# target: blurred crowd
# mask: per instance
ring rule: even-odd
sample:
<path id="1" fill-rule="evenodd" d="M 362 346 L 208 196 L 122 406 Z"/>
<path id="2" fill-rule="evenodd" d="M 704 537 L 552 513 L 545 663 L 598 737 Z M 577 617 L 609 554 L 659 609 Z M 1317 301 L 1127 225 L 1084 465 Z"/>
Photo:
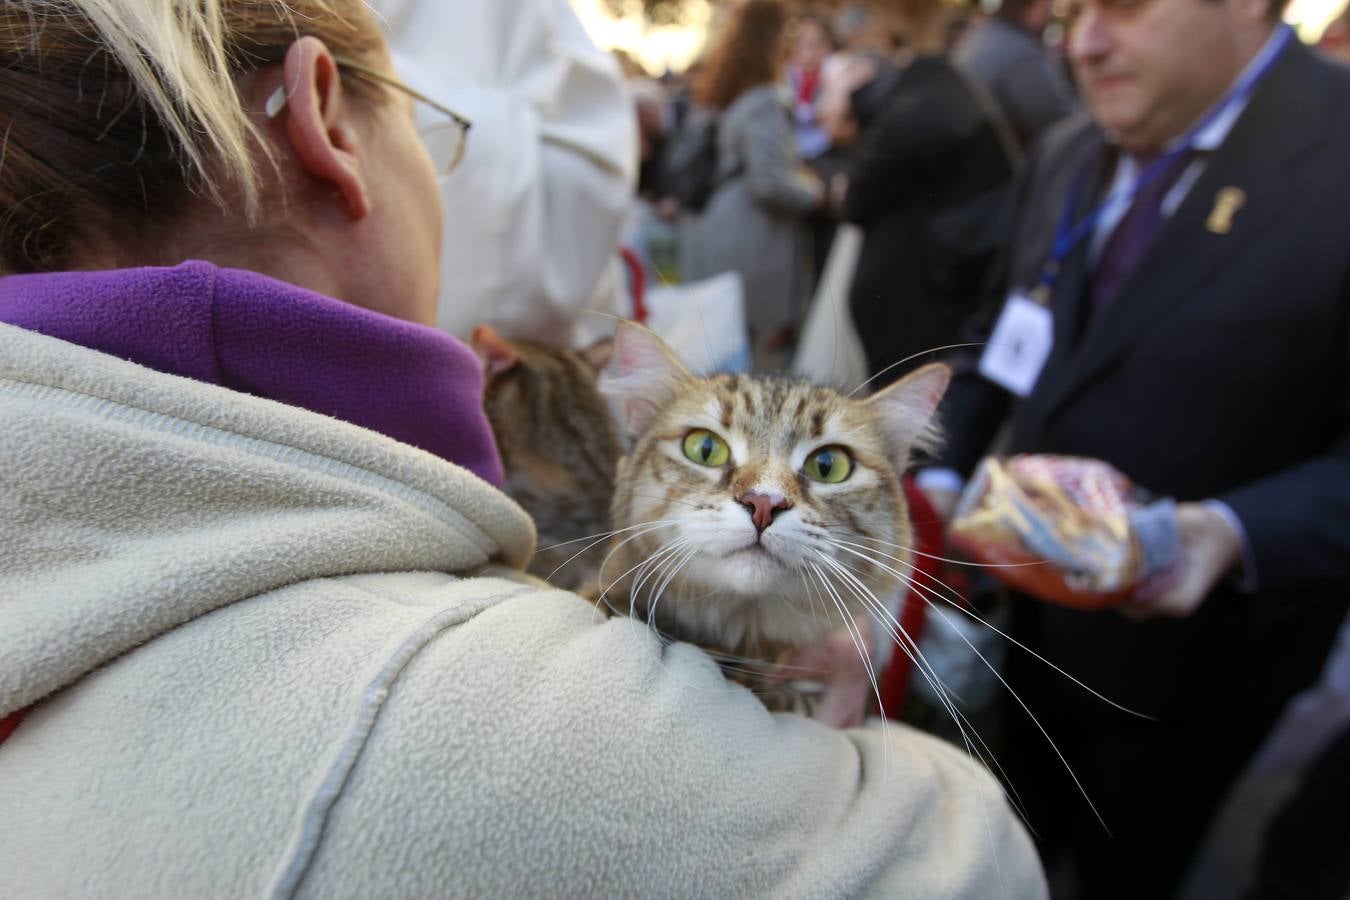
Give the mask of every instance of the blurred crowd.
<path id="1" fill-rule="evenodd" d="M 1041 40 L 1051 17 L 1049 0 L 1014 0 L 988 16 L 939 2 L 890 5 L 846 4 L 833 10 L 771 3 L 745 3 L 724 17 L 704 56 L 685 72 L 652 79 L 628 64 L 641 137 L 641 171 L 631 240 L 644 251 L 659 281 L 695 281 L 727 270 L 740 273 L 759 368 L 785 369 L 842 223 L 862 233 L 862 247 L 840 287 L 864 343 L 869 375 L 953 342 L 994 259 L 1011 210 L 1013 180 L 1027 149 L 1039 134 L 1077 108 L 1060 55 Z"/>
<path id="2" fill-rule="evenodd" d="M 1006 0 L 989 13 L 927 1 L 821 6 L 748 0 L 720 19 L 705 55 L 686 72 L 656 77 L 628 68 L 641 137 L 641 179 L 628 234 L 657 282 L 686 283 L 731 270 L 740 275 L 756 368 L 798 372 L 848 385 L 884 383 L 933 358 L 952 362 L 959 377 L 943 408 L 949 448 L 920 471 L 919 483 L 940 514 L 948 515 L 981 456 L 991 451 L 1071 454 L 1109 461 L 1152 492 L 1176 498 L 1180 561 L 1170 584 L 1140 587 L 1126 615 L 1062 609 L 1010 596 L 992 580 L 976 578 L 966 597 L 1037 654 L 1156 722 L 1130 718 L 1029 657 L 1013 652 L 1002 671 L 1020 698 L 995 701 L 989 720 L 1008 782 L 1038 833 L 1054 895 L 1066 897 L 1338 897 L 1350 888 L 1346 866 L 1311 862 L 1347 836 L 1345 806 L 1325 799 L 1347 785 L 1350 657 L 1336 639 L 1350 593 L 1350 489 L 1344 313 L 1346 180 L 1338 165 L 1303 148 L 1350 148 L 1345 131 L 1329 122 L 1350 98 L 1316 57 L 1341 67 L 1350 56 L 1350 11 L 1328 24 L 1316 52 L 1282 47 L 1281 4 L 1252 4 L 1247 19 L 1192 16 L 1182 0 L 1132 4 Z M 1270 224 L 1323 190 L 1336 199 L 1278 231 Z M 907 714 L 960 740 L 961 727 L 918 703 Z M 1293 263 L 1312 257 L 1328 272 L 1325 282 Z M 994 360 L 999 342 L 1033 358 Z M 1277 174 L 1297 157 L 1301 181 Z M 851 344 L 861 367 L 840 373 Z"/>

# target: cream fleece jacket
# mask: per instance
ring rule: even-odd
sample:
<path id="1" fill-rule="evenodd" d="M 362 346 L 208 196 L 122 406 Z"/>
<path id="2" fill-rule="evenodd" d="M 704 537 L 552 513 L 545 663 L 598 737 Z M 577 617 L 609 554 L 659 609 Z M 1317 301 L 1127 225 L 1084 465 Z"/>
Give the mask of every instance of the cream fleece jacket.
<path id="1" fill-rule="evenodd" d="M 686 644 L 664 648 L 627 620 L 597 621 L 587 603 L 518 574 L 534 543 L 529 519 L 503 495 L 460 468 L 374 433 L 297 409 L 167 375 L 36 334 L 0 325 L 0 717 L 37 703 L 0 751 L 0 897 L 783 897 L 1032 898 L 1046 895 L 1035 853 L 993 781 L 959 751 L 902 727 L 837 732 L 797 716 L 768 714 L 746 690 L 726 683 L 708 657 Z"/>

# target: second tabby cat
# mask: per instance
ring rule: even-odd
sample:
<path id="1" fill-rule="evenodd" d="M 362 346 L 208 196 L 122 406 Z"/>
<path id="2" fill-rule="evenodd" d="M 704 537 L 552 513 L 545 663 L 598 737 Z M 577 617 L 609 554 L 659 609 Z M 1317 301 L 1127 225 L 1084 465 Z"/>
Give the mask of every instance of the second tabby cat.
<path id="1" fill-rule="evenodd" d="M 610 358 L 611 344 L 606 340 L 576 351 L 505 339 L 487 325 L 475 330 L 471 343 L 485 365 L 485 409 L 496 438 L 506 478 L 502 489 L 535 519 L 539 546 L 528 571 L 561 587 L 585 591 L 594 586 L 603 548 L 598 544 L 588 550 L 584 539 L 601 537 L 609 531 L 609 515 L 616 466 L 621 453 L 620 441 L 604 398 L 596 390 L 597 375 Z"/>

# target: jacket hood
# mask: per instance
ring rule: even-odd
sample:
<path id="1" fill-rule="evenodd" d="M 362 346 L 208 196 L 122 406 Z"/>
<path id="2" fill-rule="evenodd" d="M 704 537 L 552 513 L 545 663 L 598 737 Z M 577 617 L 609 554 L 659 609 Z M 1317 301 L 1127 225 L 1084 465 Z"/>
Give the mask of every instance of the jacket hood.
<path id="1" fill-rule="evenodd" d="M 482 407 L 482 364 L 467 346 L 443 332 L 366 309 L 251 271 L 218 267 L 205 261 L 188 261 L 176 266 L 22 274 L 0 277 L 0 321 L 133 361 L 166 374 L 180 375 L 342 419 L 428 451 L 467 468 L 496 486 L 503 478 L 495 442 Z"/>
<path id="2" fill-rule="evenodd" d="M 511 500 L 463 468 L 365 429 L 294 407 L 160 372 L 40 334 L 0 324 L 0 544 L 0 717 L 32 703 L 141 643 L 211 610 L 300 581 L 351 574 L 396 571 L 465 572 L 493 561 L 523 569 L 536 541 L 532 522 Z"/>

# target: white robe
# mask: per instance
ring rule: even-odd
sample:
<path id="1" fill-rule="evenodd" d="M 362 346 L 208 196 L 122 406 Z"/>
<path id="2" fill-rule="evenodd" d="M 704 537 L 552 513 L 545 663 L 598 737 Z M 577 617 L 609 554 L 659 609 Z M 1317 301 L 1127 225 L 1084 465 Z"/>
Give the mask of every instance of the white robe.
<path id="1" fill-rule="evenodd" d="M 401 78 L 473 121 L 464 160 L 443 184 L 445 211 L 439 325 L 451 334 L 467 339 L 476 325 L 489 322 L 509 337 L 568 344 L 592 333 L 613 331 L 612 314 L 628 314 L 618 270 L 619 233 L 633 195 L 638 157 L 635 109 L 624 88 L 616 61 L 593 44 L 566 0 L 373 0 L 371 6 L 383 17 Z M 584 315 L 582 309 L 600 310 L 610 316 Z"/>

